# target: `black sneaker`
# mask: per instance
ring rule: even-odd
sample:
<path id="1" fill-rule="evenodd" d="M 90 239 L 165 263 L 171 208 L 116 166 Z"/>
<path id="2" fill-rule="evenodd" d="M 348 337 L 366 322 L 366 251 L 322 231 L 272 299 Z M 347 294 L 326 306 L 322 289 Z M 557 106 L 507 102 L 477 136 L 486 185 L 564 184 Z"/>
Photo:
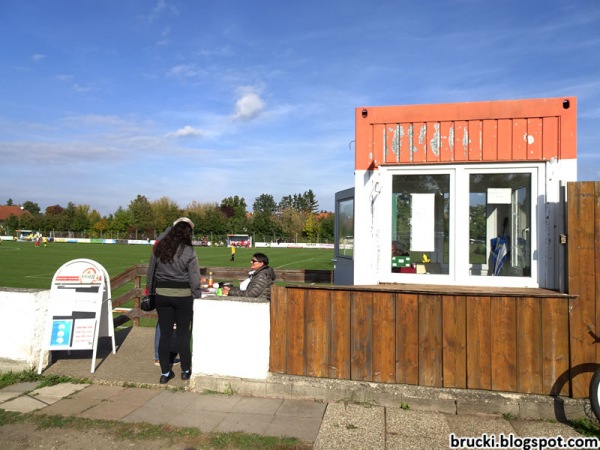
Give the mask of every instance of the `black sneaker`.
<path id="1" fill-rule="evenodd" d="M 169 374 L 165 376 L 166 375 L 161 375 L 160 380 L 160 384 L 165 384 L 169 381 L 174 378 L 175 375 L 173 371 L 169 371 Z"/>
<path id="2" fill-rule="evenodd" d="M 191 376 L 191 370 L 187 370 L 189 371 L 182 371 L 181 375 L 181 379 L 185 381 L 189 380 Z"/>

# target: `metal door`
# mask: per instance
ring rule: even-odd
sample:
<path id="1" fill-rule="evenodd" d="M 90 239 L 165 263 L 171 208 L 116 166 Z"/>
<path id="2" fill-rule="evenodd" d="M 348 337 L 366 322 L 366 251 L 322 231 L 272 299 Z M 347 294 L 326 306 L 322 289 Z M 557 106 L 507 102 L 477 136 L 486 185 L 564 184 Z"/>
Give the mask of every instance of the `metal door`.
<path id="1" fill-rule="evenodd" d="M 354 239 L 354 187 L 335 193 L 335 233 L 334 256 L 334 285 L 353 285 L 354 263 L 353 259 Z"/>

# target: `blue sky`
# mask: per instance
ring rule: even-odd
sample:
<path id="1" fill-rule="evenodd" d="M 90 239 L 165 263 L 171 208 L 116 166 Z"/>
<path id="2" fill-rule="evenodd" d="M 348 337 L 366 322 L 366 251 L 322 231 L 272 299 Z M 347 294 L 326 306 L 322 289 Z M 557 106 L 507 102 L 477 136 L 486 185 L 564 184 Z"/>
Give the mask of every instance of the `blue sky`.
<path id="1" fill-rule="evenodd" d="M 572 96 L 578 97 L 578 154 L 579 180 L 600 180 L 600 1 L 596 0 L 455 0 L 405 1 L 305 0 L 301 2 L 246 0 L 1 0 L 0 9 L 0 205 L 11 199 L 18 204 L 30 200 L 44 209 L 50 205 L 85 204 L 105 215 L 127 205 L 140 194 L 152 201 L 165 196 L 184 207 L 193 201 L 219 203 L 223 198 L 238 195 L 245 198 L 250 210 L 256 197 L 266 192 L 279 201 L 282 196 L 313 190 L 322 209 L 333 210 L 334 192 L 354 186 L 354 111 L 356 107 Z"/>

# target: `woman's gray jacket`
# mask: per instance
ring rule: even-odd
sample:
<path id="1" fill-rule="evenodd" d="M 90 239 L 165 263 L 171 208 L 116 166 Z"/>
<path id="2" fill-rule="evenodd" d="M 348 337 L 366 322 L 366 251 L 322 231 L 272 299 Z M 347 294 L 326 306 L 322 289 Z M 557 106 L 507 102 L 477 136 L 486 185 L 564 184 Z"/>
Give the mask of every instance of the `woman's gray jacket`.
<path id="1" fill-rule="evenodd" d="M 201 298 L 200 275 L 200 268 L 196 252 L 192 246 L 184 246 L 182 251 L 179 249 L 171 263 L 164 263 L 157 259 L 152 252 L 147 274 L 147 280 L 151 280 L 150 279 L 154 266 L 155 270 L 156 285 L 161 288 L 161 284 L 165 284 L 165 287 L 170 287 L 167 282 L 184 283 L 189 283 L 189 287 L 193 298 Z"/>

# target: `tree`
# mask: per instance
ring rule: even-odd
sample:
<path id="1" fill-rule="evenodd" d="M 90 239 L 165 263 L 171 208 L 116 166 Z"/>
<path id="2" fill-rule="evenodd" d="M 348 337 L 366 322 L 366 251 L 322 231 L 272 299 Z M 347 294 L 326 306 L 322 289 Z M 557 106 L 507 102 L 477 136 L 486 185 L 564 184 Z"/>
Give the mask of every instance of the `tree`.
<path id="1" fill-rule="evenodd" d="M 10 198 L 9 198 L 6 203 L 6 206 L 12 206 L 13 204 L 13 200 Z"/>
<path id="2" fill-rule="evenodd" d="M 321 213 L 321 219 L 319 220 L 320 234 L 321 239 L 325 241 L 333 241 L 334 237 L 335 229 L 335 215 L 332 213 Z"/>
<path id="3" fill-rule="evenodd" d="M 305 207 L 305 211 L 309 211 L 313 213 L 317 213 L 319 209 L 319 204 L 317 200 L 315 195 L 311 189 L 310 189 L 304 193 L 302 197 L 303 197 L 303 206 Z"/>
<path id="4" fill-rule="evenodd" d="M 72 230 L 78 232 L 83 232 L 89 229 L 89 224 L 88 216 L 90 208 L 89 205 L 77 205 L 75 208 L 75 212 L 73 216 L 72 226 Z"/>
<path id="5" fill-rule="evenodd" d="M 188 213 L 196 225 L 195 229 L 196 235 L 210 237 L 214 240 L 218 238 L 224 238 L 228 231 L 228 220 L 219 207 L 215 204 L 208 204 L 200 211 L 196 217 L 193 213 Z"/>
<path id="6" fill-rule="evenodd" d="M 109 222 L 106 218 L 102 218 L 94 223 L 93 222 L 92 228 L 97 235 L 101 237 L 102 237 L 105 232 L 109 229 Z"/>
<path id="7" fill-rule="evenodd" d="M 40 208 L 38 204 L 30 201 L 27 201 L 23 203 L 22 208 L 25 210 L 29 211 L 34 216 L 39 214 L 40 212 Z"/>
<path id="8" fill-rule="evenodd" d="M 153 212 L 154 220 L 154 230 L 159 232 L 159 234 L 172 224 L 175 220 L 183 215 L 183 212 L 177 203 L 167 197 L 161 197 L 161 198 L 150 203 Z"/>
<path id="9" fill-rule="evenodd" d="M 75 217 L 76 212 L 76 208 L 75 203 L 69 202 L 61 215 L 61 220 L 59 224 L 58 228 L 64 230 L 74 230 L 74 225 L 73 225 Z"/>
<path id="10" fill-rule="evenodd" d="M 48 206 L 45 211 L 45 214 L 48 215 L 58 216 L 62 214 L 64 210 L 61 206 L 57 204 L 58 205 Z"/>
<path id="11" fill-rule="evenodd" d="M 129 210 L 125 210 L 120 206 L 115 213 L 114 216 L 110 222 L 111 230 L 117 233 L 117 235 L 121 234 L 123 238 L 125 238 L 125 234 L 129 228 L 133 223 L 133 213 Z"/>
<path id="12" fill-rule="evenodd" d="M 255 215 L 259 213 L 267 214 L 269 215 L 276 211 L 277 207 L 277 204 L 274 199 L 272 195 L 268 194 L 262 194 L 256 198 L 253 204 L 253 212 Z"/>
<path id="13" fill-rule="evenodd" d="M 237 196 L 224 198 L 220 205 L 220 209 L 227 219 L 227 225 L 229 233 L 235 233 L 247 231 L 248 227 L 248 220 L 246 216 L 247 211 L 247 207 L 244 197 L 241 198 Z"/>
<path id="14" fill-rule="evenodd" d="M 152 207 L 150 203 L 146 197 L 138 194 L 136 198 L 131 201 L 128 208 L 132 215 L 133 219 L 133 223 L 130 224 L 131 231 L 141 231 L 147 234 L 153 232 L 154 219 L 154 215 Z"/>
<path id="15" fill-rule="evenodd" d="M 294 240 L 299 236 L 302 236 L 302 232 L 304 224 L 305 219 L 303 214 L 291 208 L 288 208 L 280 213 L 276 218 L 276 222 L 281 231 L 281 233 L 289 239 Z"/>

